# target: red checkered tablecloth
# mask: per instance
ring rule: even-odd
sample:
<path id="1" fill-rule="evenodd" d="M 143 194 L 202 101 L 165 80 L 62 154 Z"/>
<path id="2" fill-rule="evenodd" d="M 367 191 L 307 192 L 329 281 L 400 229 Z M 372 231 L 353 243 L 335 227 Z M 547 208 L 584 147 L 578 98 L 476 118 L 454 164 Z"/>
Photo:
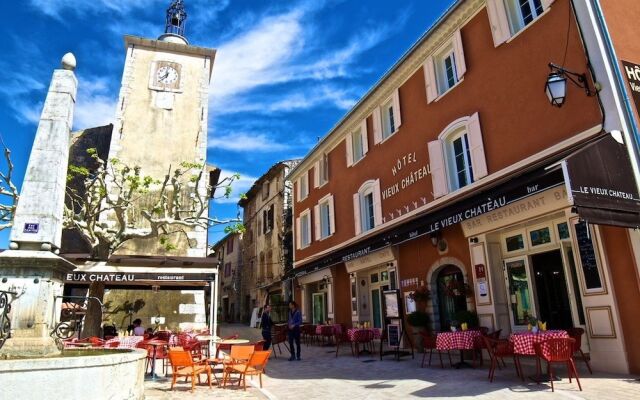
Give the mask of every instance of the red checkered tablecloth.
<path id="1" fill-rule="evenodd" d="M 105 347 L 109 347 L 109 343 L 118 342 L 117 348 L 122 348 L 131 349 L 136 348 L 139 343 L 144 340 L 144 336 L 125 336 L 123 337 L 116 337 L 109 340 L 105 343 Z"/>
<path id="2" fill-rule="evenodd" d="M 476 341 L 481 335 L 480 330 L 466 330 L 468 331 L 445 332 L 438 333 L 436 339 L 436 348 L 439 350 L 474 349 Z"/>
<path id="3" fill-rule="evenodd" d="M 341 335 L 342 333 L 342 328 L 340 324 L 334 324 L 332 325 L 317 325 L 316 328 L 316 335 L 322 335 L 322 331 L 323 327 L 329 327 L 333 328 L 333 334 L 337 335 Z"/>
<path id="4" fill-rule="evenodd" d="M 373 334 L 373 339 L 380 339 L 381 335 L 381 330 L 377 328 L 355 328 L 351 329 L 347 329 L 347 335 L 350 341 L 356 341 L 356 340 L 360 335 L 364 335 L 366 331 L 367 332 L 372 332 Z"/>
<path id="5" fill-rule="evenodd" d="M 534 344 L 539 343 L 552 338 L 568 338 L 569 336 L 567 332 L 563 330 L 549 330 L 546 331 L 535 333 L 529 331 L 512 333 L 509 338 L 510 342 L 512 342 L 514 346 L 514 351 L 516 354 L 529 355 L 535 355 Z"/>

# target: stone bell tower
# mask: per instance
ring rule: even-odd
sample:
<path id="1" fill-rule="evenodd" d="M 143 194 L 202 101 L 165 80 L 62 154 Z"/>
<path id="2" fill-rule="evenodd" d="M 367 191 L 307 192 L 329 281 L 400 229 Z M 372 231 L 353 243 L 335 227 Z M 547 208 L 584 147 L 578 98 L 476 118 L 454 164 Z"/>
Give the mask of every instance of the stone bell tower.
<path id="1" fill-rule="evenodd" d="M 174 0 L 168 9 L 166 16 L 165 31 L 157 40 L 125 35 L 126 57 L 110 150 L 109 159 L 116 158 L 125 165 L 141 167 L 143 174 L 162 179 L 171 167 L 174 171 L 183 162 L 195 163 L 204 165 L 206 160 L 209 87 L 216 50 L 190 45 L 185 35 L 187 14 L 183 0 Z M 175 234 L 170 239 L 178 248 L 170 253 L 177 256 L 206 257 L 207 233 L 205 229 L 187 230 L 188 242 L 183 235 Z M 164 250 L 156 239 L 129 241 L 120 252 L 124 254 L 149 255 L 163 254 Z M 200 188 L 190 188 L 206 200 L 206 182 L 202 182 Z"/>

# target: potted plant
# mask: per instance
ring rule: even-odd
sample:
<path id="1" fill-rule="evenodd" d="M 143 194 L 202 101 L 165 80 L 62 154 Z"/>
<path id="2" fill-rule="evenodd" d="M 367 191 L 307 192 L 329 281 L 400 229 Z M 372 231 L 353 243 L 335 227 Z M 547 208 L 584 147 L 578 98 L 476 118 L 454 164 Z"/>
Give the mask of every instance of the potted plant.
<path id="1" fill-rule="evenodd" d="M 416 302 L 425 302 L 429 300 L 431 294 L 427 287 L 423 285 L 424 286 L 420 286 L 414 291 L 408 297 Z"/>
<path id="2" fill-rule="evenodd" d="M 429 314 L 423 311 L 415 311 L 408 314 L 407 319 L 408 324 L 412 326 L 413 330 L 414 342 L 416 345 L 416 347 L 419 352 L 423 351 L 423 345 L 422 338 L 420 334 L 422 332 L 428 332 L 430 328 L 431 319 Z"/>

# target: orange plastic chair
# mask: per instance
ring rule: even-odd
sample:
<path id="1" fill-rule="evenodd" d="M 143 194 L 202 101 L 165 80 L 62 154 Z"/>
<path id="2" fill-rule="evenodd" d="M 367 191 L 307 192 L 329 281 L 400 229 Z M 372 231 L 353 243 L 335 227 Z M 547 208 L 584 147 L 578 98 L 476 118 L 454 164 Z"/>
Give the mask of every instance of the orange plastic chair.
<path id="1" fill-rule="evenodd" d="M 253 343 L 255 352 L 256 351 L 263 351 L 264 349 L 265 340 L 260 340 L 254 343 Z"/>
<path id="2" fill-rule="evenodd" d="M 249 360 L 243 363 L 233 365 L 226 373 L 225 376 L 233 372 L 240 373 L 240 378 L 238 383 L 238 387 L 242 381 L 244 391 L 246 391 L 246 375 L 252 376 L 259 375 L 260 387 L 262 389 L 262 374 L 264 373 L 266 365 L 270 357 L 271 351 L 256 351 L 251 356 Z M 226 386 L 227 379 L 225 377 L 223 386 Z"/>
<path id="3" fill-rule="evenodd" d="M 590 373 L 593 374 L 590 364 L 588 359 L 584 353 L 581 348 L 581 340 L 584 333 L 584 329 L 580 328 L 571 328 L 566 330 L 570 338 L 573 338 L 575 341 L 573 348 L 573 354 L 579 352 L 582 359 L 585 363 Z"/>
<path id="4" fill-rule="evenodd" d="M 255 352 L 255 345 L 233 345 L 230 350 L 229 355 L 222 360 L 221 361 L 223 365 L 223 385 L 226 381 L 234 371 L 232 366 L 243 364 L 247 362 Z"/>
<path id="5" fill-rule="evenodd" d="M 172 379 L 171 390 L 173 390 L 175 384 L 178 376 L 185 376 L 187 379 L 191 378 L 191 392 L 193 392 L 195 388 L 195 382 L 196 376 L 200 384 L 200 374 L 207 373 L 209 388 L 212 388 L 211 375 L 211 368 L 207 363 L 203 364 L 199 364 L 194 362 L 189 351 L 182 351 L 171 349 L 168 354 L 172 370 Z"/>
<path id="6" fill-rule="evenodd" d="M 575 340 L 571 338 L 555 338 L 534 344 L 536 355 L 547 362 L 547 371 L 551 385 L 552 392 L 554 391 L 553 376 L 554 376 L 552 364 L 557 363 L 562 363 L 566 364 L 569 376 L 569 382 L 571 383 L 572 374 L 576 378 L 580 391 L 582 390 L 578 375 L 572 355 L 574 350 Z"/>

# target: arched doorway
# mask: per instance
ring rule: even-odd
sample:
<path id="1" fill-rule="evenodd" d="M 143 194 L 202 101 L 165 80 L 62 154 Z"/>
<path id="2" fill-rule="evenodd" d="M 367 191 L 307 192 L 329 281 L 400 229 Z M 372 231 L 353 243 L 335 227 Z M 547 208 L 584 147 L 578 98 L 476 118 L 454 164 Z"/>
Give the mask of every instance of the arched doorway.
<path id="1" fill-rule="evenodd" d="M 457 282 L 464 284 L 464 277 L 462 272 L 458 267 L 451 265 L 445 265 L 438 273 L 436 279 L 438 302 L 438 306 L 440 329 L 445 330 L 449 330 L 451 325 L 451 321 L 455 319 L 455 313 L 467 310 L 467 299 L 464 293 L 460 294 L 449 289 L 457 286 Z"/>

